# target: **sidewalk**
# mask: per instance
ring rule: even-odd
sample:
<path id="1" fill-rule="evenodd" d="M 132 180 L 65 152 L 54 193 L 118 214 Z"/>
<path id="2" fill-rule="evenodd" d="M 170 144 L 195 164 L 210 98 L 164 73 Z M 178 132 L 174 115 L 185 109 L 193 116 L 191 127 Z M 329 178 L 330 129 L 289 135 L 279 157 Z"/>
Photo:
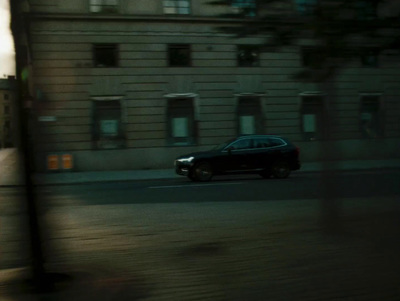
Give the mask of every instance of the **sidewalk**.
<path id="1" fill-rule="evenodd" d="M 138 170 L 122 171 L 73 172 L 35 174 L 33 177 L 35 183 L 40 185 L 43 184 L 72 184 L 96 182 L 123 181 L 161 179 L 183 178 L 174 172 L 173 168 L 169 169 Z M 0 186 L 4 186 L 21 185 L 23 182 L 21 169 L 18 165 L 18 155 L 16 149 L 0 149 Z M 388 160 L 358 160 L 346 161 L 328 162 L 326 166 L 332 170 L 364 170 L 375 169 L 400 168 L 400 159 L 392 159 Z M 322 170 L 323 166 L 322 162 L 303 162 L 300 170 L 295 173 L 310 172 L 317 172 Z"/>

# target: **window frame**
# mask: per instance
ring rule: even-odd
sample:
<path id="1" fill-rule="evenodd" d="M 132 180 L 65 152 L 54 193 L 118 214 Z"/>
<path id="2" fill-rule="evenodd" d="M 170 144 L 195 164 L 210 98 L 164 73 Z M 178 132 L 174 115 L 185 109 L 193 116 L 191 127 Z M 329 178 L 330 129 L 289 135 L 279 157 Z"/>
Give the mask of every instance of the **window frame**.
<path id="1" fill-rule="evenodd" d="M 167 106 L 166 110 L 167 124 L 167 145 L 172 146 L 188 146 L 197 144 L 197 125 L 195 113 L 195 97 L 185 96 L 178 96 L 176 97 L 167 97 Z M 173 119 L 177 118 L 187 118 L 187 137 L 180 137 L 174 136 Z"/>
<path id="2" fill-rule="evenodd" d="M 163 6 L 163 13 L 166 15 L 191 15 L 192 13 L 192 5 L 191 0 L 163 0 L 162 4 Z M 189 5 L 187 6 L 188 12 L 186 13 L 179 12 L 179 9 L 186 8 L 185 6 L 181 6 L 178 4 L 182 1 L 184 1 Z M 166 8 L 172 8 L 176 10 L 176 12 L 171 13 L 167 12 L 166 13 Z M 168 6 L 167 7 L 166 2 L 170 2 L 176 5 L 173 5 Z"/>
<path id="3" fill-rule="evenodd" d="M 92 99 L 92 133 L 91 133 L 93 149 L 100 150 L 117 149 L 121 149 L 126 147 L 126 132 L 125 125 L 123 119 L 123 108 L 122 99 L 118 97 L 117 98 L 111 97 L 98 98 Z M 101 124 L 102 119 L 103 120 L 117 120 L 118 124 L 117 135 L 106 135 L 102 133 Z M 115 117 L 111 115 L 117 115 L 117 119 L 110 119 Z M 108 119 L 103 117 L 109 115 Z M 112 112 L 108 109 L 113 109 L 113 112 Z M 105 146 L 108 144 L 110 146 Z"/>
<path id="4" fill-rule="evenodd" d="M 301 99 L 300 108 L 300 130 L 304 141 L 319 141 L 328 139 L 327 126 L 327 116 L 325 100 L 325 94 L 304 94 L 300 95 Z M 305 129 L 304 115 L 315 115 L 315 131 L 311 132 L 306 132 Z M 308 98 L 311 101 L 304 101 Z M 315 98 L 315 101 L 310 99 Z"/>
<path id="5" fill-rule="evenodd" d="M 259 5 L 258 4 L 258 0 L 231 0 L 231 7 L 235 14 L 248 18 L 256 18 L 258 15 L 258 9 Z"/>
<path id="6" fill-rule="evenodd" d="M 264 130 L 264 124 L 261 97 L 252 95 L 250 96 L 241 95 L 237 97 L 237 109 L 236 111 L 237 129 L 236 131 L 238 136 L 241 135 L 247 135 L 251 134 L 254 135 L 259 135 L 263 134 Z M 240 116 L 254 116 L 254 133 L 242 133 L 241 128 L 242 128 Z"/>
<path id="7" fill-rule="evenodd" d="M 116 2 L 116 4 L 104 4 L 111 0 L 88 0 L 90 1 L 89 2 L 89 9 L 90 13 L 97 14 L 105 14 L 109 13 L 114 14 L 119 12 L 120 0 L 112 0 Z M 93 8 L 99 8 L 99 10 L 93 10 Z M 93 3 L 96 1 L 100 2 L 98 3 L 100 4 Z"/>

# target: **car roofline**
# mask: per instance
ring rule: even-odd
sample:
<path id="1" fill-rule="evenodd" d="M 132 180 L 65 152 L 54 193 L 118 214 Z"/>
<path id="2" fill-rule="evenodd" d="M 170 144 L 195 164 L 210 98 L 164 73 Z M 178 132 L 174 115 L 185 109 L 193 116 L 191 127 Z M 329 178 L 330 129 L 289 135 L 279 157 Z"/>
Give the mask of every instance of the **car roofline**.
<path id="1" fill-rule="evenodd" d="M 247 135 L 241 135 L 236 137 L 236 139 L 249 138 L 263 137 L 267 137 L 280 138 L 286 140 L 284 137 L 278 135 L 262 134 L 251 134 Z"/>

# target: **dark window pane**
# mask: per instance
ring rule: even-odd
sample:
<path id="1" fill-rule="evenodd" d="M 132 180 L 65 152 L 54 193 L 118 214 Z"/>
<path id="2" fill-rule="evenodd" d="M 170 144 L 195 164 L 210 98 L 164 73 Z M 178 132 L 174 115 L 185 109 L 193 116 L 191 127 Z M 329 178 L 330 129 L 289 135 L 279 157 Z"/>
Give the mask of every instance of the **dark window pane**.
<path id="1" fill-rule="evenodd" d="M 94 45 L 93 51 L 94 59 L 94 66 L 97 67 L 116 67 L 118 64 L 117 45 L 113 44 L 96 44 L 98 45 Z"/>
<path id="2" fill-rule="evenodd" d="M 269 138 L 270 144 L 271 147 L 280 146 L 285 144 L 281 139 L 273 138 Z"/>
<path id="3" fill-rule="evenodd" d="M 364 96 L 361 101 L 360 123 L 362 137 L 367 138 L 376 138 L 382 135 L 382 132 L 380 116 L 380 102 L 378 96 Z"/>
<path id="4" fill-rule="evenodd" d="M 254 139 L 254 147 L 257 148 L 266 148 L 271 146 L 270 141 L 270 139 L 266 138 L 256 138 L 258 139 Z"/>
<path id="5" fill-rule="evenodd" d="M 252 146 L 251 141 L 252 143 L 251 139 L 242 139 L 230 145 L 230 148 L 232 148 L 232 150 L 237 150 L 250 149 Z"/>
<path id="6" fill-rule="evenodd" d="M 302 63 L 303 67 L 314 68 L 318 68 L 322 67 L 325 58 L 322 49 L 316 48 L 303 48 L 302 51 Z"/>
<path id="7" fill-rule="evenodd" d="M 325 131 L 323 103 L 323 98 L 318 96 L 305 96 L 302 100 L 301 116 L 302 130 L 304 138 L 306 141 L 322 139 L 325 137 Z"/>
<path id="8" fill-rule="evenodd" d="M 237 50 L 238 52 L 237 54 L 238 66 L 243 67 L 252 67 L 259 66 L 259 48 L 258 46 L 248 45 L 239 45 Z"/>
<path id="9" fill-rule="evenodd" d="M 377 50 L 372 49 L 370 50 L 365 50 L 364 52 L 361 56 L 361 60 L 362 66 L 367 67 L 378 67 L 378 60 L 379 54 Z"/>
<path id="10" fill-rule="evenodd" d="M 374 0 L 359 0 L 355 2 L 356 6 L 356 14 L 358 19 L 361 20 L 371 20 L 376 18 L 377 16 L 376 11 L 377 13 L 377 5 L 378 1 Z"/>
<path id="11" fill-rule="evenodd" d="M 191 65 L 190 46 L 191 45 L 183 44 L 171 44 L 173 45 L 168 45 L 168 52 L 169 66 L 180 67 L 184 67 L 189 66 Z"/>

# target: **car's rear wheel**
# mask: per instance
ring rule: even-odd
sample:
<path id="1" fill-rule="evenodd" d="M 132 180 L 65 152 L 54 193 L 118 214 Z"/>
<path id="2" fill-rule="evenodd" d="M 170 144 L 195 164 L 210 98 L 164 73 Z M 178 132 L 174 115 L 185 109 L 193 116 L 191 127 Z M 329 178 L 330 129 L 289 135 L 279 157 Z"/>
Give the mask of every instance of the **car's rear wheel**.
<path id="1" fill-rule="evenodd" d="M 274 163 L 272 167 L 272 175 L 276 178 L 281 179 L 286 178 L 290 175 L 291 171 L 290 167 L 288 163 L 283 161 L 279 161 L 279 162 Z"/>
<path id="2" fill-rule="evenodd" d="M 204 162 L 200 162 L 195 165 L 193 175 L 195 180 L 202 181 L 202 182 L 206 181 L 210 181 L 213 175 L 213 173 L 212 168 L 210 163 L 203 161 Z"/>

